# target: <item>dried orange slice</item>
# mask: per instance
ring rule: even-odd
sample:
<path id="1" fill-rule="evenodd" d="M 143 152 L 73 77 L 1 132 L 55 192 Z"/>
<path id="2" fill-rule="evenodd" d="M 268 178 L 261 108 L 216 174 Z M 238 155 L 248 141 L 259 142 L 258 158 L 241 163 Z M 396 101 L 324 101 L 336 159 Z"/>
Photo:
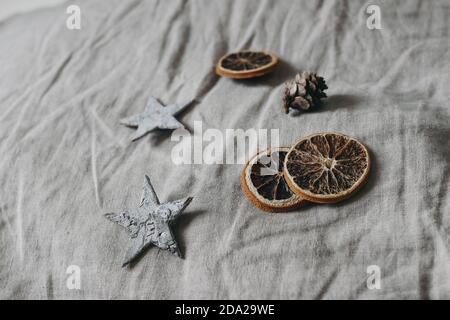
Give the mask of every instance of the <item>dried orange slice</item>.
<path id="1" fill-rule="evenodd" d="M 262 210 L 270 212 L 282 212 L 291 210 L 296 208 L 305 202 L 302 198 L 298 196 L 290 190 L 283 173 L 284 159 L 290 148 L 283 147 L 281 148 L 273 148 L 259 153 L 248 162 L 241 175 L 240 181 L 242 190 L 246 196 L 254 205 Z"/>
<path id="2" fill-rule="evenodd" d="M 239 51 L 241 52 L 231 53 L 224 56 L 220 59 L 216 66 L 216 73 L 221 76 L 237 79 L 253 78 L 264 75 L 272 71 L 277 66 L 278 62 L 277 57 L 269 53 L 257 51 Z"/>
<path id="3" fill-rule="evenodd" d="M 368 176 L 370 168 L 370 163 L 369 154 L 365 146 L 356 140 L 345 135 L 336 133 L 317 133 L 304 138 L 300 140 L 292 146 L 285 158 L 285 177 L 292 191 L 309 201 L 319 203 L 333 203 L 346 199 L 356 192 L 365 182 Z"/>

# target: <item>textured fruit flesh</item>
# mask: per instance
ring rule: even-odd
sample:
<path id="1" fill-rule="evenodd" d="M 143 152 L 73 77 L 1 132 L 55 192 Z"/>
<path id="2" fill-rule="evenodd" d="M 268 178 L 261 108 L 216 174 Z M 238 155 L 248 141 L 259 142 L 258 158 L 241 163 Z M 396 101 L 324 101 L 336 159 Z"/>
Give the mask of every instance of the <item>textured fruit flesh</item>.
<path id="1" fill-rule="evenodd" d="M 250 179 L 253 185 L 261 196 L 268 200 L 285 200 L 290 198 L 294 195 L 289 188 L 283 174 L 284 159 L 285 159 L 287 152 L 277 152 L 270 153 L 270 156 L 263 157 L 253 164 L 251 168 Z"/>
<path id="2" fill-rule="evenodd" d="M 224 59 L 222 61 L 221 66 L 226 69 L 237 71 L 243 71 L 256 69 L 268 64 L 272 62 L 272 57 L 269 55 L 262 52 L 240 52 L 238 53 L 233 53 L 229 55 Z"/>
<path id="3" fill-rule="evenodd" d="M 332 195 L 341 193 L 352 188 L 366 171 L 368 164 L 368 158 L 365 148 L 358 142 L 348 137 L 335 134 L 326 134 L 322 135 L 317 135 L 301 141 L 295 146 L 290 155 L 287 164 L 287 170 L 295 182 L 300 188 L 319 195 Z"/>

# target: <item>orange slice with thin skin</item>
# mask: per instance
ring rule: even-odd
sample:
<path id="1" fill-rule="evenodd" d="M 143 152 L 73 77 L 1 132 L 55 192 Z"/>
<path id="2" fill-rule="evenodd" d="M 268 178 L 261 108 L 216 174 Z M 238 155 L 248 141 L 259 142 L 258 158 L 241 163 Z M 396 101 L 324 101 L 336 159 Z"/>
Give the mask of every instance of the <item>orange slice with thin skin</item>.
<path id="1" fill-rule="evenodd" d="M 285 178 L 283 169 L 285 156 L 290 149 L 286 147 L 274 148 L 261 152 L 255 156 L 248 162 L 241 175 L 240 181 L 242 190 L 251 203 L 260 209 L 269 212 L 286 212 L 297 208 L 306 202 L 300 197 L 290 190 Z"/>
<path id="2" fill-rule="evenodd" d="M 292 146 L 285 158 L 284 171 L 286 180 L 290 188 L 294 193 L 303 198 L 312 202 L 321 203 L 334 203 L 349 198 L 365 184 L 370 170 L 370 160 L 369 153 L 365 146 L 355 139 L 342 134 L 325 132 L 311 135 L 301 139 Z"/>
<path id="3" fill-rule="evenodd" d="M 234 53 L 230 53 L 222 57 L 216 65 L 216 73 L 220 76 L 237 79 L 243 79 L 257 77 L 264 75 L 274 70 L 278 63 L 278 58 L 272 54 L 260 51 L 241 51 Z"/>

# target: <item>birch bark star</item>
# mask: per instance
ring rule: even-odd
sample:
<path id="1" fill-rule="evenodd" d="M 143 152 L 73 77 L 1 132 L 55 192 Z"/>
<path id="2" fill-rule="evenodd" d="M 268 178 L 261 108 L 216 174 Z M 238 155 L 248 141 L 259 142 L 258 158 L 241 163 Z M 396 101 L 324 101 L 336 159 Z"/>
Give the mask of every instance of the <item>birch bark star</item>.
<path id="1" fill-rule="evenodd" d="M 171 130 L 180 128 L 184 128 L 184 125 L 175 118 L 176 115 L 190 105 L 192 101 L 180 104 L 171 104 L 167 106 L 163 106 L 156 98 L 150 97 L 143 112 L 123 119 L 119 122 L 122 124 L 131 127 L 137 127 L 137 131 L 132 139 L 134 141 L 144 136 L 148 133 L 156 129 L 167 129 Z"/>
<path id="2" fill-rule="evenodd" d="M 161 204 L 155 192 L 148 176 L 146 174 L 143 189 L 142 199 L 139 206 L 120 213 L 109 213 L 105 214 L 106 218 L 118 224 L 127 230 L 131 238 L 131 245 L 130 245 L 122 266 L 123 267 L 129 264 L 151 245 L 156 246 L 161 249 L 166 250 L 175 255 L 181 257 L 180 252 L 171 228 L 173 222 L 184 210 L 194 198 L 190 197 Z"/>

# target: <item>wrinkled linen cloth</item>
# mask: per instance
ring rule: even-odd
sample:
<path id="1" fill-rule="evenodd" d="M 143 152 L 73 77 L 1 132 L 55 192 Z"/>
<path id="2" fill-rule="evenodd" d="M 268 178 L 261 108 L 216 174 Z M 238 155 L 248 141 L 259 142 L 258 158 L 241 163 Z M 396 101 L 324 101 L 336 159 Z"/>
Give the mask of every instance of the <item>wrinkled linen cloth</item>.
<path id="1" fill-rule="evenodd" d="M 335 299 L 450 298 L 450 192 L 449 188 L 450 130 L 450 3 L 446 1 L 261 1 L 128 1 L 93 0 L 75 2 L 81 9 L 81 30 L 68 30 L 66 4 L 14 17 L 0 23 L 0 298 L 7 299 L 245 299 Z M 120 119 L 141 112 L 151 94 L 165 104 L 195 99 L 195 103 L 177 117 L 192 132 L 195 121 L 201 121 L 204 129 L 280 129 L 280 145 L 290 145 L 306 134 L 334 130 L 357 138 L 371 150 L 372 166 L 368 184 L 351 199 L 335 205 L 310 205 L 289 214 L 264 214 L 248 202 L 238 185 L 243 164 L 174 164 L 170 157 L 175 144 L 169 131 L 152 133 L 134 143 L 130 141 L 135 131 L 119 124 Z M 161 201 L 195 197 L 173 228 L 184 258 L 180 259 L 153 246 L 129 269 L 120 267 L 130 242 L 125 230 L 105 219 L 104 214 L 138 206 L 145 174 L 149 175 Z M 300 70 L 314 70 L 327 79 L 329 99 L 317 110 L 292 116 L 281 113 L 282 84 Z M 237 81 L 215 76 L 214 65 L 224 53 L 246 48 L 274 52 L 282 60 L 275 73 L 255 80 Z M 368 4 L 380 5 L 381 29 L 368 29 Z"/>

